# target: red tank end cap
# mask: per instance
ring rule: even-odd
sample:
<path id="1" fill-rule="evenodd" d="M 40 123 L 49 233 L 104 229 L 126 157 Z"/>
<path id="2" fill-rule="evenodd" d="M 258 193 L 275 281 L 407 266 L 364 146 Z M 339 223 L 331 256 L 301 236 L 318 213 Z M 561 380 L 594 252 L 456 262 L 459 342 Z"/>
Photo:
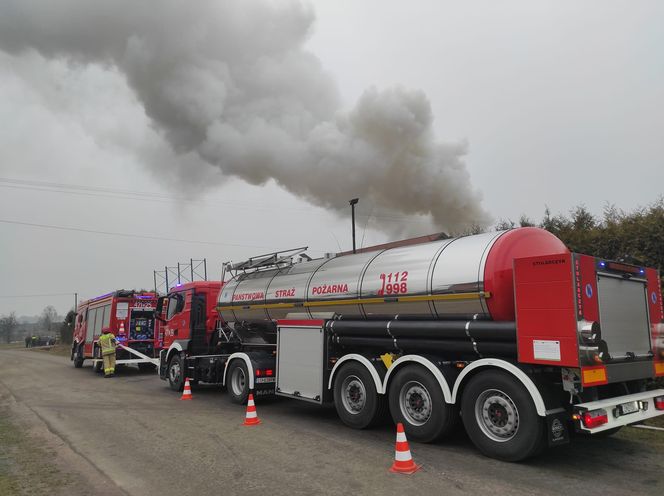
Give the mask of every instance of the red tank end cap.
<path id="1" fill-rule="evenodd" d="M 498 238 L 491 248 L 486 261 L 484 273 L 484 290 L 490 292 L 491 296 L 486 300 L 488 308 L 493 320 L 500 321 L 515 321 L 513 265 L 514 259 L 519 258 L 569 253 L 569 250 L 562 241 L 548 231 L 533 227 L 513 229 L 506 232 Z"/>

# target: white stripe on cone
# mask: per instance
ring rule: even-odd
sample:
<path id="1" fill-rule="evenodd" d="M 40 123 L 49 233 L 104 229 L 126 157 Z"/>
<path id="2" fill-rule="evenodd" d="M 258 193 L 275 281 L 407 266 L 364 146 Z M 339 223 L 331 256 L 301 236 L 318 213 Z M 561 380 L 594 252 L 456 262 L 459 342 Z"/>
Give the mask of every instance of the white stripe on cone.
<path id="1" fill-rule="evenodd" d="M 246 418 L 255 418 L 257 417 L 257 413 L 255 411 L 253 412 L 247 412 L 246 414 Z"/>
<path id="2" fill-rule="evenodd" d="M 397 432 L 396 439 L 397 442 L 406 442 L 407 440 L 406 436 L 404 432 Z"/>
<path id="3" fill-rule="evenodd" d="M 398 461 L 407 461 L 411 460 L 412 457 L 409 449 L 406 451 L 395 451 L 395 460 Z"/>

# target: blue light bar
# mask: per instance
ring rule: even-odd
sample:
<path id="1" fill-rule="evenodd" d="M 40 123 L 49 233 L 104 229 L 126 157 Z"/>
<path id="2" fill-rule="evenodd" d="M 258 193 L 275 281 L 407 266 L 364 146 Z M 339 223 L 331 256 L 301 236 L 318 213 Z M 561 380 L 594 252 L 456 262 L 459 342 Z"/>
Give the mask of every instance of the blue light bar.
<path id="1" fill-rule="evenodd" d="M 109 292 L 109 293 L 96 297 L 93 298 L 88 301 L 94 301 L 110 296 L 114 294 L 116 292 Z"/>

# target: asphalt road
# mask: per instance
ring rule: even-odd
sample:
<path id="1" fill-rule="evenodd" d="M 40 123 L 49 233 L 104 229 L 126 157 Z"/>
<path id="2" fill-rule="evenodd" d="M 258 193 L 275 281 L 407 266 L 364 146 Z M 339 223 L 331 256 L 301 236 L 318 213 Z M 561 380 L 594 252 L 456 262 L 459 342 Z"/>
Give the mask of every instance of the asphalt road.
<path id="1" fill-rule="evenodd" d="M 262 425 L 243 427 L 244 407 L 230 403 L 227 395 L 210 386 L 193 391 L 194 401 L 184 402 L 154 374 L 143 374 L 130 367 L 112 379 L 102 379 L 87 362 L 82 369 L 75 369 L 67 358 L 44 352 L 0 349 L 0 377 L 4 401 L 12 401 L 14 412 L 24 411 L 48 428 L 48 434 L 55 438 L 72 476 L 81 479 L 81 488 L 94 487 L 97 494 L 164 495 L 198 494 L 202 495 L 419 494 L 507 494 L 511 495 L 558 494 L 606 495 L 611 494 L 664 494 L 663 433 L 632 429 L 607 439 L 577 439 L 573 445 L 551 450 L 534 460 L 513 465 L 489 459 L 479 454 L 462 431 L 449 441 L 433 445 L 411 443 L 411 452 L 422 470 L 410 477 L 387 472 L 393 460 L 395 432 L 390 424 L 368 431 L 356 431 L 341 425 L 333 408 L 326 408 L 286 399 L 258 400 L 257 409 Z"/>

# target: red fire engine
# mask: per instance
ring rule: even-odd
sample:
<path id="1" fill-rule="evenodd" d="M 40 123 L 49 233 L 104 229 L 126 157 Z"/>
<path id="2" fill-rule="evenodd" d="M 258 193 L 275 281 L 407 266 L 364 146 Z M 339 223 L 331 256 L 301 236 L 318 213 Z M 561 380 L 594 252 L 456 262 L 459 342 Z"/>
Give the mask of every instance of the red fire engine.
<path id="1" fill-rule="evenodd" d="M 157 295 L 151 292 L 138 292 L 131 290 L 118 290 L 80 303 L 77 309 L 71 354 L 71 358 L 76 368 L 81 368 L 85 359 L 92 359 L 94 371 L 100 371 L 102 366 L 100 349 L 97 342 L 103 330 L 108 328 L 116 337 L 119 345 L 117 351 L 117 364 L 137 364 L 139 369 L 144 370 L 153 369 L 156 363 L 155 357 L 158 357 L 160 348 L 155 331 L 154 311 L 156 307 Z"/>

